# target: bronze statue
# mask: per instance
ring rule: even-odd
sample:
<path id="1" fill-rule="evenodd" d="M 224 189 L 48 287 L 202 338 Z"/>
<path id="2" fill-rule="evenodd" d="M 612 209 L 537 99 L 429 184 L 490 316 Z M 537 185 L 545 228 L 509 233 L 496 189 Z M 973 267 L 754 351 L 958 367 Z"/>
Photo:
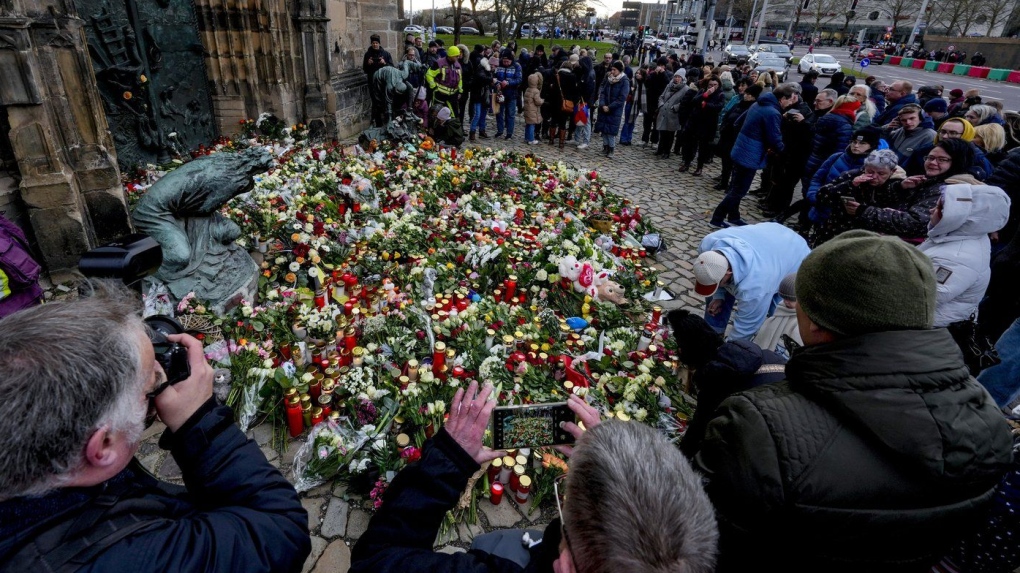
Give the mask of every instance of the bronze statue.
<path id="1" fill-rule="evenodd" d="M 163 282 L 174 297 L 180 299 L 193 291 L 199 299 L 208 301 L 215 312 L 221 313 L 238 303 L 240 299 L 253 300 L 257 284 L 258 267 L 246 251 L 233 243 L 240 235 L 240 228 L 219 213 L 220 207 L 232 198 L 254 188 L 254 175 L 266 171 L 272 164 L 272 157 L 263 149 L 250 149 L 237 153 L 217 153 L 196 159 L 172 171 L 154 184 L 139 202 L 132 215 L 137 230 L 153 237 L 163 248 L 163 264 L 153 278 Z"/>

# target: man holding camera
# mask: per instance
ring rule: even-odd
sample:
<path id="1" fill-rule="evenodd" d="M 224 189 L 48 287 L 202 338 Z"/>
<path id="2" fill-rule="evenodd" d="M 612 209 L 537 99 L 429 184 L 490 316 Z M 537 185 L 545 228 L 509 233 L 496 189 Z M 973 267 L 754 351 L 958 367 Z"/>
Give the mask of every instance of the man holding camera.
<path id="1" fill-rule="evenodd" d="M 158 361 L 143 322 L 138 318 L 139 301 L 119 287 L 94 282 L 95 294 L 76 301 L 60 301 L 25 310 L 5 319 L 0 340 L 0 432 L 4 454 L 0 466 L 0 571 L 298 571 L 310 550 L 306 515 L 293 488 L 233 423 L 231 411 L 212 400 L 212 369 L 204 360 L 202 343 L 185 334 L 166 337 L 186 350 L 191 375 L 171 385 Z M 159 482 L 134 460 L 148 414 L 157 414 L 166 426 L 159 445 L 169 450 L 181 469 L 186 488 Z"/>
<path id="2" fill-rule="evenodd" d="M 700 479 L 680 452 L 663 435 L 641 423 L 610 420 L 599 424 L 599 413 L 574 394 L 566 403 L 588 431 L 569 421 L 562 426 L 578 440 L 575 446 L 561 449 L 571 457 L 569 473 L 555 490 L 564 495 L 560 517 L 548 526 L 540 543 L 529 545 L 519 533 L 503 532 L 502 543 L 479 543 L 479 537 L 468 553 L 449 554 L 433 552 L 433 543 L 446 512 L 454 507 L 472 475 L 485 463 L 504 453 L 483 447 L 482 440 L 495 403 L 488 400 L 493 388 L 487 386 L 479 392 L 477 382 L 456 392 L 447 423 L 424 447 L 421 460 L 400 471 L 386 492 L 383 504 L 352 551 L 352 573 L 472 572 L 579 572 L 643 570 L 712 572 L 715 564 L 717 531 L 713 510 L 702 489 Z M 490 552 L 481 549 L 482 545 L 498 549 Z"/>

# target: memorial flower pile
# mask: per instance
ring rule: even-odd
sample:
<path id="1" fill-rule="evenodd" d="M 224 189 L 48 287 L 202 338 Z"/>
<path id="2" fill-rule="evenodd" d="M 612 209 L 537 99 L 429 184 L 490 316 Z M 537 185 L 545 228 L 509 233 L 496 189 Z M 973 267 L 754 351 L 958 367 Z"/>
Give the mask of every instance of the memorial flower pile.
<path id="1" fill-rule="evenodd" d="M 242 228 L 241 242 L 260 266 L 258 296 L 219 318 L 234 388 L 233 405 L 254 421 L 271 416 L 296 439 L 313 427 L 295 466 L 302 486 L 364 474 L 368 487 L 379 488 L 418 453 L 426 438 L 442 427 L 446 407 L 457 389 L 475 379 L 494 385 L 500 405 L 564 401 L 569 393 L 581 394 L 609 417 L 637 420 L 676 433 L 689 412 L 677 380 L 678 360 L 658 309 L 645 296 L 661 288 L 639 239 L 655 231 L 634 204 L 605 190 L 597 171 L 580 171 L 527 154 L 476 148 L 463 151 L 438 147 L 425 138 L 419 145 L 382 146 L 377 150 L 251 139 L 248 144 L 265 145 L 279 160 L 273 170 L 256 177 L 256 188 L 226 204 L 222 212 Z M 201 303 L 190 299 L 185 306 L 193 312 Z"/>

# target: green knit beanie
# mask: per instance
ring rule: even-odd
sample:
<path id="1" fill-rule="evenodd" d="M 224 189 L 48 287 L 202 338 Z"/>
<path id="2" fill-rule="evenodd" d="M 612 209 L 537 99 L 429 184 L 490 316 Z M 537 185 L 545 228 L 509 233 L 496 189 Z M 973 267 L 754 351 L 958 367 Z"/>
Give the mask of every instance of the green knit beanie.
<path id="1" fill-rule="evenodd" d="M 936 285 L 931 261 L 922 252 L 895 237 L 883 236 L 867 231 L 855 230 L 840 235 L 814 250 L 802 262 L 796 277 L 796 293 L 799 305 L 812 321 L 829 331 L 845 337 L 875 332 L 932 328 L 936 303 Z"/>

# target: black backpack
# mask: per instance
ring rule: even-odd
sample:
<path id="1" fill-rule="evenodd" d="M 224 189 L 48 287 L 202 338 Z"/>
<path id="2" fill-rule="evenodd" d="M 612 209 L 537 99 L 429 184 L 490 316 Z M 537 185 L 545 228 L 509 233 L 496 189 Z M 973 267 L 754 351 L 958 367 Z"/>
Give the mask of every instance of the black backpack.
<path id="1" fill-rule="evenodd" d="M 32 571 L 59 573 L 70 573 L 78 570 L 92 562 L 103 552 L 119 541 L 133 534 L 161 526 L 171 521 L 169 516 L 173 514 L 170 504 L 151 497 L 125 497 L 137 493 L 140 487 L 138 481 L 127 480 L 110 487 L 101 494 L 44 520 L 18 535 L 13 547 L 7 554 L 0 554 L 0 573 L 21 573 Z M 168 484 L 163 484 L 152 478 L 153 485 L 158 488 L 170 487 L 162 490 L 169 496 L 175 494 Z M 152 476 L 135 460 L 131 467 L 140 475 Z"/>

